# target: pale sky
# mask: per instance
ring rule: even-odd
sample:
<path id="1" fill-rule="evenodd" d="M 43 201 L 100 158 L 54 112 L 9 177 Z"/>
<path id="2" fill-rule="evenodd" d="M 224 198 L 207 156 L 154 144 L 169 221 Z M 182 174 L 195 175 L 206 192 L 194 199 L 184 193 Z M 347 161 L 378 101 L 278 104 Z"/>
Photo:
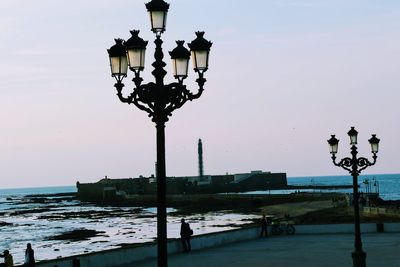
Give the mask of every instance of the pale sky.
<path id="1" fill-rule="evenodd" d="M 370 158 L 369 138 L 374 132 L 381 140 L 378 162 L 364 173 L 399 173 L 400 133 L 399 115 L 400 89 L 400 0 L 259 0 L 247 1 L 229 0 L 170 0 L 167 29 L 163 35 L 167 82 L 173 81 L 168 52 L 175 47 L 175 40 L 193 41 L 196 30 L 206 31 L 205 37 L 213 42 L 209 70 L 205 76 L 207 80 L 203 96 L 175 111 L 166 128 L 167 176 L 197 175 L 197 142 L 200 137 L 203 141 L 205 174 L 241 173 L 256 170 L 285 172 L 290 176 L 344 175 L 348 173 L 332 165 L 326 140 L 334 133 L 340 140 L 338 157 L 349 156 L 350 148 L 346 132 L 354 125 L 358 131 L 360 155 Z M 149 41 L 143 77 L 147 83 L 152 81 L 154 38 L 143 0 L 88 0 L 79 2 L 66 0 L 0 0 L 0 48 L 2 52 L 0 63 L 0 120 L 2 125 L 0 135 L 0 188 L 60 185 L 73 185 L 76 181 L 93 182 L 103 177 L 132 177 L 154 175 L 154 163 L 156 158 L 155 127 L 144 111 L 118 101 L 110 72 L 107 50 L 114 43 L 113 38 L 130 38 L 129 30 L 138 29 L 142 38 Z M 190 71 L 186 83 L 193 91 L 197 90 L 194 71 Z M 129 91 L 134 87 L 130 79 L 125 79 L 125 89 Z"/>

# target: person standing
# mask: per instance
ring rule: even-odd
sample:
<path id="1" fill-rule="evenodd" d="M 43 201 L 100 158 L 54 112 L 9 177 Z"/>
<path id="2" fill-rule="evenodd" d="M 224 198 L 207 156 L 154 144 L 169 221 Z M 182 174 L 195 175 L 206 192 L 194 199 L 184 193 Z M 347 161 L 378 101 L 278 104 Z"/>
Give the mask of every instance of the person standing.
<path id="1" fill-rule="evenodd" d="M 264 213 L 263 214 L 261 221 L 261 237 L 267 237 L 268 235 L 268 222 L 266 217 Z"/>
<path id="2" fill-rule="evenodd" d="M 13 258 L 11 254 L 10 254 L 8 250 L 4 250 L 3 254 L 1 255 L 0 256 L 0 257 L 4 257 L 4 263 L 2 264 L 0 264 L 0 267 L 12 267 L 14 266 L 13 262 Z"/>
<path id="3" fill-rule="evenodd" d="M 193 232 L 190 228 L 190 227 L 189 223 L 185 222 L 185 221 L 182 217 L 181 222 L 181 227 L 180 231 L 181 241 L 183 246 L 184 252 L 188 252 L 192 250 L 191 249 L 190 239 Z"/>
<path id="4" fill-rule="evenodd" d="M 25 261 L 24 266 L 29 267 L 34 267 L 35 265 L 34 250 L 32 248 L 30 243 L 28 243 L 25 252 Z"/>

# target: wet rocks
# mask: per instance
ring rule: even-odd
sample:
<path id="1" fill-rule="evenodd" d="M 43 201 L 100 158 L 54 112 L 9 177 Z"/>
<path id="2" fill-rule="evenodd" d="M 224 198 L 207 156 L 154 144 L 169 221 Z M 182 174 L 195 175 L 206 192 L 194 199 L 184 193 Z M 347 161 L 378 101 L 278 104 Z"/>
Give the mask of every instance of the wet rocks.
<path id="1" fill-rule="evenodd" d="M 76 230 L 68 231 L 61 234 L 57 235 L 47 238 L 47 240 L 68 240 L 73 242 L 77 241 L 88 240 L 93 237 L 101 235 L 105 233 L 103 231 L 99 231 L 87 229 L 78 229 Z"/>
<path id="2" fill-rule="evenodd" d="M 0 221 L 0 227 L 11 226 L 14 224 Z"/>

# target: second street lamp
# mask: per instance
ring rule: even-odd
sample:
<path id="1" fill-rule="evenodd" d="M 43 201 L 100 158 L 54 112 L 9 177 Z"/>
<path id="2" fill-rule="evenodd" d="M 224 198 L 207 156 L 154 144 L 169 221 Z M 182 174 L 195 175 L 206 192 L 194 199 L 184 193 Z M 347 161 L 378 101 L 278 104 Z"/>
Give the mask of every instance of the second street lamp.
<path id="1" fill-rule="evenodd" d="M 358 153 L 356 143 L 357 145 L 357 138 L 358 132 L 352 126 L 348 134 L 350 138 L 351 149 L 351 153 L 352 157 L 347 157 L 342 159 L 338 162 L 336 162 L 336 154 L 338 151 L 338 145 L 339 141 L 333 134 L 328 141 L 330 147 L 330 151 L 333 162 L 335 166 L 341 167 L 346 170 L 352 175 L 353 181 L 353 191 L 354 213 L 355 238 L 355 242 L 354 244 L 355 248 L 353 252 L 352 251 L 353 265 L 355 267 L 366 267 L 366 253 L 362 250 L 362 246 L 360 226 L 359 204 L 358 181 L 358 177 L 364 169 L 375 164 L 377 157 L 379 142 L 380 141 L 375 134 L 368 140 L 371 146 L 371 151 L 373 155 L 373 160 L 371 163 L 367 158 L 361 157 L 356 158 Z"/>
<path id="2" fill-rule="evenodd" d="M 184 41 L 177 41 L 177 47 L 170 52 L 173 68 L 173 73 L 177 81 L 169 84 L 164 84 L 164 76 L 168 73 L 163 69 L 166 65 L 163 61 L 163 56 L 161 35 L 166 29 L 166 20 L 169 4 L 161 0 L 153 0 L 145 5 L 150 15 L 152 31 L 156 34 L 156 38 L 154 42 L 156 46 L 154 56 L 155 60 L 152 65 L 155 70 L 151 71 L 156 81 L 142 84 L 143 80 L 140 76 L 140 72 L 144 70 L 145 53 L 147 42 L 140 38 L 138 30 L 131 31 L 131 37 L 125 42 L 121 39 L 115 39 L 115 44 L 108 50 L 111 68 L 111 74 L 117 81 L 115 85 L 117 95 L 121 102 L 133 104 L 138 108 L 148 113 L 148 115 L 156 125 L 157 159 L 157 233 L 158 267 L 167 267 L 167 224 L 166 201 L 166 179 L 165 156 L 165 125 L 174 110 L 179 109 L 189 100 L 191 101 L 200 97 L 203 91 L 206 80 L 203 76 L 208 67 L 209 54 L 212 43 L 203 38 L 205 32 L 196 32 L 196 39 L 188 44 L 191 52 L 184 47 Z M 183 81 L 188 75 L 188 65 L 191 54 L 193 55 L 193 69 L 198 75 L 196 82 L 199 87 L 196 93 L 189 91 Z M 127 75 L 128 64 L 130 69 L 133 73 L 134 88 L 128 96 L 123 96 L 122 91 L 124 85 L 122 81 Z"/>

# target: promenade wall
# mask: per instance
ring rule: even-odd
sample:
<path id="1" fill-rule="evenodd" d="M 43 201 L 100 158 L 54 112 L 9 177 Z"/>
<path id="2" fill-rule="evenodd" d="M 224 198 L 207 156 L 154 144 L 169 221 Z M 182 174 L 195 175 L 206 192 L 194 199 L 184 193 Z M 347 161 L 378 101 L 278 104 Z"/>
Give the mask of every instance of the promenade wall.
<path id="1" fill-rule="evenodd" d="M 109 267 L 127 264 L 151 258 L 157 257 L 157 246 L 155 242 L 140 244 L 114 249 L 90 253 L 57 259 L 37 262 L 36 267 L 94 267 Z M 215 233 L 204 234 L 193 237 L 191 242 L 192 246 L 192 250 L 197 250 L 221 246 L 227 244 L 259 238 L 260 234 L 260 227 L 247 227 L 238 229 Z M 346 233 L 350 234 L 354 232 L 354 224 L 332 224 L 330 225 L 296 225 L 296 234 L 341 234 Z M 400 223 L 382 223 L 378 224 L 372 223 L 361 224 L 361 229 L 362 233 L 391 232 L 400 232 Z M 182 249 L 181 243 L 179 239 L 171 239 L 168 243 L 168 254 L 181 253 Z"/>

